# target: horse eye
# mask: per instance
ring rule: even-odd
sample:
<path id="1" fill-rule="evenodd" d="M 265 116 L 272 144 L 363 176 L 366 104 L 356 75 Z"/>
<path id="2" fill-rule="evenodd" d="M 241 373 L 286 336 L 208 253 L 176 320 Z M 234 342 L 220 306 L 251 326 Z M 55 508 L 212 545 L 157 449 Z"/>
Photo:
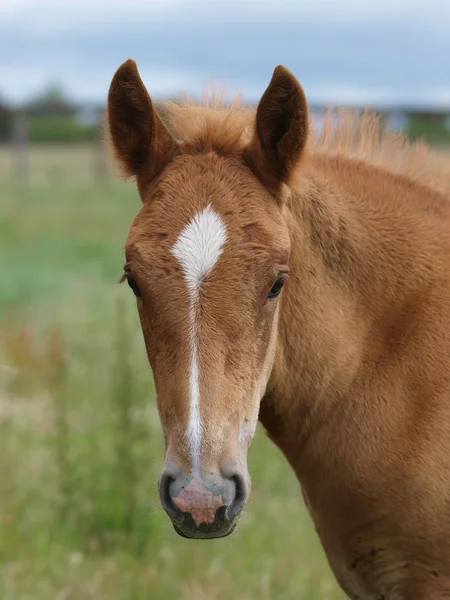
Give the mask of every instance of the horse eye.
<path id="1" fill-rule="evenodd" d="M 141 291 L 139 287 L 131 273 L 132 272 L 126 271 L 125 274 L 129 286 L 133 291 L 136 297 L 141 297 Z"/>
<path id="2" fill-rule="evenodd" d="M 268 295 L 268 299 L 272 299 L 278 296 L 279 295 L 284 284 L 285 278 L 283 277 L 279 277 L 272 287 Z"/>

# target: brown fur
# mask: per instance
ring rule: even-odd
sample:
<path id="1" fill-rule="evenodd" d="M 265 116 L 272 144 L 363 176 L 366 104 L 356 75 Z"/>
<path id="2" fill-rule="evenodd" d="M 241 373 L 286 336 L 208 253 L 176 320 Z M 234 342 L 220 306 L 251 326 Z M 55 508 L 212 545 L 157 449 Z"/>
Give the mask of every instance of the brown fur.
<path id="1" fill-rule="evenodd" d="M 287 70 L 278 67 L 262 101 L 259 127 L 257 113 L 237 107 L 168 106 L 173 128 L 183 142 L 164 156 L 166 168 L 156 176 L 149 165 L 146 188 L 139 187 L 144 205 L 134 222 L 127 243 L 127 260 L 142 288 L 143 300 L 138 303 L 148 354 L 155 377 L 160 413 L 166 439 L 166 456 L 190 469 L 183 433 L 187 420 L 186 292 L 179 267 L 169 253 L 182 227 L 209 201 L 223 217 L 231 239 L 204 289 L 200 338 L 201 386 L 208 401 L 202 409 L 206 431 L 202 459 L 210 470 L 235 462 L 245 469 L 245 453 L 251 437 L 240 448 L 236 433 L 249 423 L 260 399 L 254 396 L 263 370 L 268 376 L 259 410 L 259 418 L 294 470 L 331 566 L 344 591 L 354 600 L 431 600 L 450 597 L 450 269 L 450 177 L 447 162 L 421 145 L 410 146 L 401 136 L 382 132 L 375 116 L 367 114 L 359 119 L 341 113 L 335 129 L 330 115 L 321 136 L 306 126 L 307 105 L 299 84 Z M 289 262 L 290 280 L 275 305 L 264 300 L 282 262 Z M 125 163 L 129 153 L 121 157 L 123 141 L 115 140 L 118 158 Z M 120 111 L 109 113 L 110 124 L 121 118 Z"/>

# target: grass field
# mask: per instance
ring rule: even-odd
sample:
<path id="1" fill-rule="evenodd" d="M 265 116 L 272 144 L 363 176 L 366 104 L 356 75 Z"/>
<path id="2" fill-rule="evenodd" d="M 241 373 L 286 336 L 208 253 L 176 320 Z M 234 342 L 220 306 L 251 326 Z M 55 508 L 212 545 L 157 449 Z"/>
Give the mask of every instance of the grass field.
<path id="1" fill-rule="evenodd" d="M 132 294 L 126 286 L 115 285 L 123 265 L 123 245 L 130 221 L 140 204 L 133 185 L 111 181 L 98 185 L 90 177 L 90 156 L 85 149 L 32 150 L 30 183 L 13 183 L 9 177 L 10 157 L 6 149 L 0 149 L 0 329 L 0 600 L 227 600 L 341 599 L 302 501 L 297 481 L 283 458 L 259 430 L 250 452 L 249 467 L 254 482 L 251 498 L 234 536 L 215 541 L 188 541 L 177 536 L 160 506 L 156 491 L 156 480 L 163 461 L 163 442 L 154 402 L 152 383 Z"/>

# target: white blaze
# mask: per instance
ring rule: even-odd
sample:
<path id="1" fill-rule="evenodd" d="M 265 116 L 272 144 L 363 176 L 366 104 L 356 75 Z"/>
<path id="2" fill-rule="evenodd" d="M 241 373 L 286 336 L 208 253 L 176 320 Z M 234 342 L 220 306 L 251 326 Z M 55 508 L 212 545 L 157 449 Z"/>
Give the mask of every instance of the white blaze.
<path id="1" fill-rule="evenodd" d="M 199 290 L 204 277 L 212 271 L 220 256 L 227 238 L 225 225 L 219 216 L 209 204 L 204 210 L 196 215 L 181 232 L 171 251 L 181 264 L 187 284 L 190 297 L 190 312 L 189 316 L 191 360 L 190 377 L 190 417 L 187 434 L 192 454 L 193 467 L 198 469 L 202 428 L 199 405 L 200 401 L 198 361 L 197 354 L 197 335 L 196 310 L 199 294 Z"/>

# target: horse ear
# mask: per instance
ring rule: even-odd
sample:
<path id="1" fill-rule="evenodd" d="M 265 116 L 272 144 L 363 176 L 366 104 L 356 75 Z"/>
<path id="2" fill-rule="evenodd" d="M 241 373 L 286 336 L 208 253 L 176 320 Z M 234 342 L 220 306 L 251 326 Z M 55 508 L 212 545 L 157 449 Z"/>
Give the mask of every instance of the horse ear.
<path id="1" fill-rule="evenodd" d="M 278 191 L 282 183 L 288 183 L 300 159 L 306 143 L 308 128 L 308 110 L 306 98 L 302 87 L 290 71 L 280 64 L 275 69 L 271 80 L 259 103 L 256 114 L 255 132 L 252 140 L 246 150 L 246 157 L 254 171 L 267 187 L 274 192 Z"/>
<path id="2" fill-rule="evenodd" d="M 140 76 L 134 60 L 129 59 L 120 66 L 113 77 L 109 90 L 107 115 L 108 127 L 111 141 L 115 155 L 126 176 L 136 176 L 138 187 L 141 191 L 166 165 L 176 153 L 178 146 L 155 111 L 152 102 Z"/>

